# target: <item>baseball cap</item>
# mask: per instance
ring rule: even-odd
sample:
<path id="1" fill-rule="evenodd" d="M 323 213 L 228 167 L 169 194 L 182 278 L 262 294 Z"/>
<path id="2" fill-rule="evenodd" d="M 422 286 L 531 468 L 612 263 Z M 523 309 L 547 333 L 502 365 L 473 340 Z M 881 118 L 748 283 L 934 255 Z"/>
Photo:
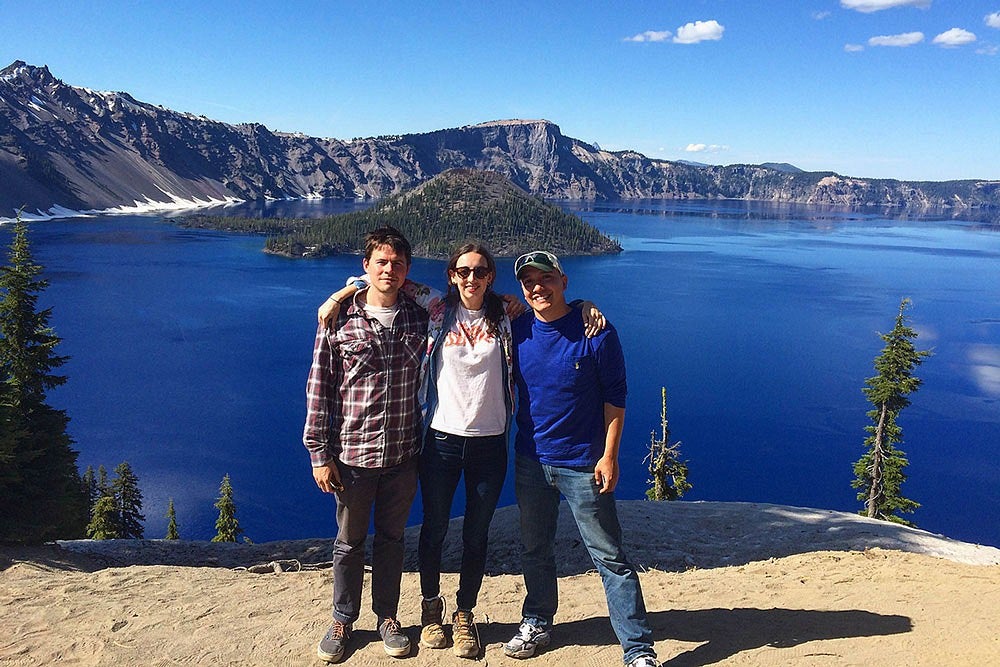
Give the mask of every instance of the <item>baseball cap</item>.
<path id="1" fill-rule="evenodd" d="M 514 265 L 515 276 L 519 278 L 523 269 L 527 267 L 533 267 L 544 272 L 548 272 L 555 271 L 562 275 L 565 275 L 557 257 L 549 251 L 537 250 L 522 255 L 515 260 Z"/>

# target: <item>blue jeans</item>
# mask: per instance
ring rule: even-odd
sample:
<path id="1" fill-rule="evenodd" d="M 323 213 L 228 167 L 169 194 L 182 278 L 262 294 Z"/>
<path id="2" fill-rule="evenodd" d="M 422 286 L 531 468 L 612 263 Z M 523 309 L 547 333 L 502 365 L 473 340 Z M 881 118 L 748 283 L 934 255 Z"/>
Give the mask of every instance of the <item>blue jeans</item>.
<path id="1" fill-rule="evenodd" d="M 462 534 L 463 548 L 457 602 L 458 609 L 471 611 L 476 605 L 485 570 L 489 529 L 503 485 L 507 466 L 507 439 L 504 435 L 473 437 L 451 435 L 428 428 L 420 458 L 420 484 L 424 515 L 418 545 L 418 555 L 422 595 L 427 599 L 439 595 L 442 546 L 448 530 L 452 503 L 460 479 L 464 473 L 465 488 L 465 506 Z"/>
<path id="2" fill-rule="evenodd" d="M 585 545 L 602 579 L 612 626 L 623 648 L 625 664 L 643 655 L 654 656 L 652 638 L 637 572 L 623 550 L 621 530 L 613 494 L 599 494 L 592 468 L 572 468 L 552 466 L 518 455 L 515 459 L 515 486 L 520 515 L 522 545 L 522 567 L 527 594 L 522 607 L 522 617 L 541 626 L 551 626 L 558 606 L 556 567 L 554 545 L 561 493 L 566 498 Z"/>

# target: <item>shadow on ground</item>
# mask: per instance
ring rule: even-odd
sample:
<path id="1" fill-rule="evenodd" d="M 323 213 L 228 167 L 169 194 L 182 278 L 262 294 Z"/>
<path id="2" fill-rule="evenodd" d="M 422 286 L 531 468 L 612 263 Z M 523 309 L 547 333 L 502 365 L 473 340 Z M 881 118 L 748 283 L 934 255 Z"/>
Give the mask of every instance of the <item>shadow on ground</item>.
<path id="1" fill-rule="evenodd" d="M 648 618 L 653 631 L 654 641 L 671 640 L 701 644 L 676 656 L 659 656 L 665 667 L 693 667 L 717 663 L 742 652 L 767 646 L 787 648 L 818 640 L 882 636 L 911 632 L 912 620 L 904 616 L 879 614 L 862 610 L 819 611 L 815 610 L 738 608 L 730 609 L 675 610 L 648 613 Z M 602 646 L 618 644 L 608 618 L 604 616 L 556 624 L 553 634 L 553 646 Z M 492 623 L 479 626 L 483 644 L 505 643 L 517 632 L 517 625 L 510 623 Z"/>

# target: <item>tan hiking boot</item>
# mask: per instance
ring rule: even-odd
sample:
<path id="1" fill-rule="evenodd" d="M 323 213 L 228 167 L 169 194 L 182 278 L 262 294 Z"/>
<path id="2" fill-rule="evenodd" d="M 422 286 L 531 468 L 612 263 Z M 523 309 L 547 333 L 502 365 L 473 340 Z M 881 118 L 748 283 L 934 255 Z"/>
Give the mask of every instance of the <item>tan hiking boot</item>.
<path id="1" fill-rule="evenodd" d="M 480 652 L 480 646 L 477 629 L 474 622 L 474 616 L 471 611 L 459 610 L 452 615 L 453 629 L 453 652 L 456 656 L 466 658 L 477 658 Z"/>
<path id="2" fill-rule="evenodd" d="M 429 648 L 445 648 L 447 644 L 447 638 L 442 624 L 445 608 L 444 598 L 439 596 L 430 600 L 421 600 L 421 626 L 420 645 Z"/>

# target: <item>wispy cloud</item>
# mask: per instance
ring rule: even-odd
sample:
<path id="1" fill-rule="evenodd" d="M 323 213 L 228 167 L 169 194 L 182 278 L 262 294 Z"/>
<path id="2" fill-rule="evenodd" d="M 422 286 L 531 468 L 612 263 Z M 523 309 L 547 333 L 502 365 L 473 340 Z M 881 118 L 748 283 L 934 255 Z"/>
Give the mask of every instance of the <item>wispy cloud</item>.
<path id="1" fill-rule="evenodd" d="M 868 41 L 868 45 L 873 46 L 900 47 L 908 47 L 919 43 L 924 40 L 924 34 L 921 32 L 911 32 L 894 35 L 887 35 L 871 37 Z"/>
<path id="2" fill-rule="evenodd" d="M 980 55 L 995 56 L 1000 52 L 1000 48 L 996 45 L 985 45 L 980 47 L 976 50 L 976 54 Z"/>
<path id="3" fill-rule="evenodd" d="M 669 31 L 655 31 L 650 30 L 625 38 L 625 41 L 638 42 L 662 42 L 668 40 L 673 34 Z"/>
<path id="4" fill-rule="evenodd" d="M 728 150 L 729 147 L 725 145 L 716 145 L 714 144 L 710 145 L 702 143 L 692 143 L 683 148 L 683 151 L 690 153 L 714 153 Z"/>
<path id="5" fill-rule="evenodd" d="M 844 45 L 844 51 L 849 53 L 860 52 L 864 50 L 864 46 L 860 44 L 849 43 Z"/>
<path id="6" fill-rule="evenodd" d="M 840 4 L 844 8 L 853 10 L 864 13 L 870 13 L 897 7 L 911 6 L 925 9 L 930 7 L 932 0 L 841 0 Z"/>
<path id="7" fill-rule="evenodd" d="M 692 44 L 704 41 L 719 40 L 722 38 L 725 28 L 715 20 L 710 20 L 706 21 L 695 21 L 684 25 L 678 28 L 677 33 L 673 40 L 674 43 L 687 44 Z"/>
<path id="8" fill-rule="evenodd" d="M 952 28 L 934 37 L 932 43 L 947 48 L 952 48 L 969 44 L 975 42 L 976 38 L 975 34 L 960 28 Z"/>
<path id="9" fill-rule="evenodd" d="M 715 20 L 689 22 L 676 30 L 676 35 L 670 31 L 666 30 L 659 31 L 655 30 L 648 30 L 625 38 L 624 41 L 633 42 L 660 42 L 671 41 L 678 44 L 695 44 L 703 41 L 718 40 L 722 38 L 725 28 Z"/>
<path id="10" fill-rule="evenodd" d="M 833 12 L 827 11 L 814 11 L 812 14 L 812 18 L 815 20 L 823 20 L 831 16 Z"/>
<path id="11" fill-rule="evenodd" d="M 986 15 L 984 19 L 985 24 L 990 27 L 1000 29 L 1000 12 L 993 12 L 993 13 Z"/>

